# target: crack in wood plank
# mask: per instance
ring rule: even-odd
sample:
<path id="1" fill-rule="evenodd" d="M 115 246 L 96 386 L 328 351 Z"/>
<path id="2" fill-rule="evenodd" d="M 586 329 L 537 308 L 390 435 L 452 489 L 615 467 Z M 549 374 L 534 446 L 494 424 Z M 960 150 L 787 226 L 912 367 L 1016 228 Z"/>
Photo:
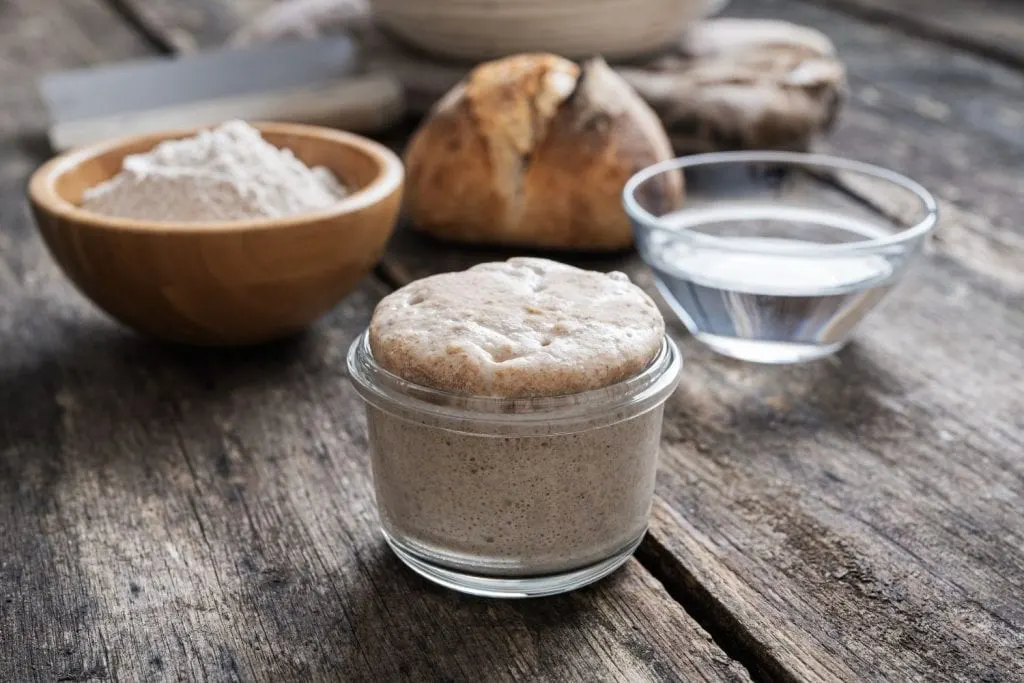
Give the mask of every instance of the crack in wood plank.
<path id="1" fill-rule="evenodd" d="M 781 683 L 795 683 L 800 680 L 755 634 L 751 632 L 729 607 L 708 590 L 694 574 L 663 546 L 656 535 L 649 533 L 635 553 L 638 561 L 665 586 L 670 595 L 709 633 L 717 644 L 731 657 L 745 666 L 754 681 L 771 681 Z"/>

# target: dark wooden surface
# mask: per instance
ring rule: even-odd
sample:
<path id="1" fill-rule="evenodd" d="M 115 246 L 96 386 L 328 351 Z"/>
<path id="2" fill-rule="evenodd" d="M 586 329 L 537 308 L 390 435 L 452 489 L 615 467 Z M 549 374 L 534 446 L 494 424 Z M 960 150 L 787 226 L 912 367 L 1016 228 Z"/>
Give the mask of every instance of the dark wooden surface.
<path id="1" fill-rule="evenodd" d="M 811 3 L 734 1 L 728 12 L 738 16 L 775 16 L 820 27 L 834 39 L 850 69 L 853 100 L 823 148 L 909 172 L 939 194 L 945 215 L 936 248 L 887 307 L 864 327 L 856 343 L 833 359 L 797 368 L 754 368 L 716 358 L 673 329 L 689 358 L 682 386 L 670 402 L 652 533 L 625 572 L 573 596 L 511 605 L 458 598 L 412 577 L 388 555 L 375 533 L 361 414 L 343 372 L 342 353 L 387 285 L 372 279 L 311 333 L 294 342 L 242 353 L 184 352 L 140 341 L 94 313 L 57 275 L 29 226 L 21 193 L 25 175 L 48 154 L 38 137 L 41 116 L 30 81 L 42 69 L 115 59 L 152 50 L 211 44 L 265 1 L 113 2 L 15 0 L 0 6 L 0 73 L 5 77 L 0 124 L 0 680 L 53 679 L 375 680 L 742 680 L 749 673 L 756 680 L 1024 680 L 1024 230 L 1020 226 L 1024 161 L 1024 75 L 935 40 L 912 37 L 913 25 L 884 28 Z M 405 232 L 396 239 L 381 272 L 390 284 L 508 253 L 450 249 Z M 649 285 L 649 274 L 631 258 L 583 260 L 591 268 L 624 268 Z M 72 36 L 48 50 L 38 35 Z"/>
<path id="2" fill-rule="evenodd" d="M 653 531 L 638 556 L 758 678 L 789 680 L 1020 680 L 1024 678 L 1024 430 L 1019 416 L 1024 405 L 1024 231 L 1016 218 L 1024 209 L 1024 141 L 1020 119 L 1024 80 L 1019 72 L 902 32 L 861 22 L 811 4 L 781 1 L 732 3 L 728 12 L 737 16 L 773 16 L 818 27 L 832 37 L 850 71 L 852 97 L 836 131 L 819 148 L 906 171 L 939 194 L 944 216 L 934 251 L 882 312 L 868 322 L 853 346 L 829 361 L 797 368 L 752 368 L 716 358 L 675 328 L 689 360 L 681 388 L 670 401 Z M 498 255 L 441 251 L 437 245 L 407 233 L 393 247 L 385 264 L 398 282 Z M 627 269 L 644 282 L 648 272 L 633 260 L 594 265 Z"/>
<path id="3" fill-rule="evenodd" d="M 1024 4 L 1016 0 L 816 0 L 822 4 L 838 8 L 873 22 L 889 24 L 908 32 L 927 36 L 935 40 L 973 51 L 1016 66 L 1024 66 Z"/>
<path id="4" fill-rule="evenodd" d="M 0 131 L 0 681 L 189 680 L 499 681 L 504 680 L 748 680 L 745 669 L 727 656 L 637 560 L 602 584 L 566 597 L 521 603 L 479 601 L 431 587 L 398 564 L 377 534 L 361 405 L 344 374 L 344 353 L 387 288 L 372 277 L 309 334 L 290 342 L 239 352 L 184 351 L 146 342 L 114 325 L 75 294 L 44 252 L 27 216 L 23 192 L 26 175 L 49 154 L 42 141 L 43 114 L 32 94 L 32 79 L 45 69 L 120 59 L 151 50 L 120 16 L 92 0 L 17 0 L 0 6 L 0 64 L 17 89 Z M 38 42 L 48 36 L 64 36 L 48 51 Z"/>

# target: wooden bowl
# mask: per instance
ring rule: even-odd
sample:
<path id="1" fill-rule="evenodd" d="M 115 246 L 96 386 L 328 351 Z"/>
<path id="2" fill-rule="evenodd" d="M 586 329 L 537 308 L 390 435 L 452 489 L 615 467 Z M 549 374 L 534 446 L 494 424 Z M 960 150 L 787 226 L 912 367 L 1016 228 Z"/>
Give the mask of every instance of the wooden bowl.
<path id="1" fill-rule="evenodd" d="M 376 264 L 394 227 L 399 211 L 404 172 L 399 158 L 382 145 L 353 134 L 313 126 L 269 123 L 255 125 L 270 144 L 290 149 L 308 166 L 325 165 L 350 189 L 351 194 L 330 209 L 288 218 L 211 223 L 151 222 L 105 216 L 78 208 L 85 190 L 119 173 L 125 155 L 148 151 L 161 141 L 192 136 L 198 129 L 134 136 L 94 145 L 58 156 L 38 169 L 29 181 L 29 196 L 37 225 L 54 259 L 80 291 L 108 314 L 140 332 L 171 342 L 216 346 L 253 344 L 295 334 L 338 303 Z"/>
<path id="2" fill-rule="evenodd" d="M 443 58 L 482 61 L 524 52 L 550 52 L 572 59 L 601 55 L 608 59 L 624 59 L 653 53 L 679 40 L 682 33 L 692 22 L 722 8 L 724 0 L 539 0 L 371 0 L 374 19 L 389 33 L 420 50 Z"/>

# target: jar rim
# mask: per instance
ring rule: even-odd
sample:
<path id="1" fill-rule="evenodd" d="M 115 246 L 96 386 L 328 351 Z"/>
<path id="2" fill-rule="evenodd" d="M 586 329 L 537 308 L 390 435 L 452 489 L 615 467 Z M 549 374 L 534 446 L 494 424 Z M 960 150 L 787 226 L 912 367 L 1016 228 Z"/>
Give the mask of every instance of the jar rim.
<path id="1" fill-rule="evenodd" d="M 378 364 L 372 354 L 367 329 L 350 346 L 347 359 L 348 374 L 356 389 L 365 400 L 381 409 L 397 408 L 448 418 L 508 425 L 544 422 L 572 421 L 582 419 L 592 420 L 614 413 L 638 414 L 664 401 L 676 389 L 682 365 L 681 354 L 676 344 L 666 335 L 658 352 L 643 370 L 628 378 L 604 387 L 563 395 L 513 398 L 460 394 L 421 385 L 405 379 Z"/>

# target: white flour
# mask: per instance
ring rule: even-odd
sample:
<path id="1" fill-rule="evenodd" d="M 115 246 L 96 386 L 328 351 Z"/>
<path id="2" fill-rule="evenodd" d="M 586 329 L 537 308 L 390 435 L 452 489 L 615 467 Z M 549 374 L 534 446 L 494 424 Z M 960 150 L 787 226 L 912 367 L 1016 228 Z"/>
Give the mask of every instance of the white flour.
<path id="1" fill-rule="evenodd" d="M 326 208 L 345 196 L 345 190 L 329 170 L 323 167 L 309 168 L 289 150 L 276 147 L 263 140 L 258 130 L 241 121 L 231 121 L 187 139 L 163 142 L 148 153 L 128 156 L 124 159 L 122 171 L 113 178 L 85 191 L 81 208 L 106 215 L 156 221 L 225 221 L 283 217 Z"/>

